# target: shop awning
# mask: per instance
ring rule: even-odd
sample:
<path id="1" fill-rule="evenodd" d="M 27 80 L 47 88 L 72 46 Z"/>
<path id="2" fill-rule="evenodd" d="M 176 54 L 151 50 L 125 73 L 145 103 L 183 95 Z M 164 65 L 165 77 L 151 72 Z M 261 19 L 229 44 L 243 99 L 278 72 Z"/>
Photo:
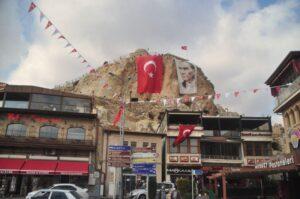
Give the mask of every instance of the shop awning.
<path id="1" fill-rule="evenodd" d="M 51 160 L 27 160 L 22 168 L 21 168 L 20 172 L 26 174 L 40 175 L 44 175 L 55 174 L 55 170 L 57 166 L 57 161 Z"/>
<path id="2" fill-rule="evenodd" d="M 0 173 L 5 173 L 10 174 L 15 173 L 19 173 L 19 172 L 21 168 L 24 164 L 25 160 L 23 159 L 14 159 L 4 158 L 0 158 Z"/>
<path id="3" fill-rule="evenodd" d="M 88 162 L 84 162 L 68 161 L 62 161 L 58 162 L 58 165 L 56 169 L 56 173 L 62 175 L 88 175 Z"/>

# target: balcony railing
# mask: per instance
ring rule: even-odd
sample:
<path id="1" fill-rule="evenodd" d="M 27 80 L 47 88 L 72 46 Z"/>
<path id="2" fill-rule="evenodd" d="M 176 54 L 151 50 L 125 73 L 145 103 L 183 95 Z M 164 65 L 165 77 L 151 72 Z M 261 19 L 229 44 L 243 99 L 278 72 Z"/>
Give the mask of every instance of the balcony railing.
<path id="1" fill-rule="evenodd" d="M 91 140 L 77 140 L 59 139 L 49 138 L 31 137 L 27 137 L 7 136 L 0 136 L 0 146 L 8 146 L 25 147 L 44 148 L 67 149 L 66 148 L 70 149 L 87 150 L 94 150 L 96 147 L 95 141 Z"/>
<path id="2" fill-rule="evenodd" d="M 240 138 L 240 132 L 236 131 L 232 131 L 222 130 L 223 131 L 215 130 L 204 130 L 203 133 L 204 131 L 204 136 L 219 136 L 229 138 Z"/>
<path id="3" fill-rule="evenodd" d="M 287 87 L 283 87 L 281 88 L 279 93 L 276 99 L 277 105 L 276 103 L 277 107 L 279 106 L 287 99 L 295 93 L 300 89 L 300 76 L 298 76 L 292 83 L 291 85 Z"/>
<path id="4" fill-rule="evenodd" d="M 201 159 L 219 159 L 234 160 L 240 160 L 242 159 L 238 156 L 221 155 L 207 155 L 201 154 Z"/>

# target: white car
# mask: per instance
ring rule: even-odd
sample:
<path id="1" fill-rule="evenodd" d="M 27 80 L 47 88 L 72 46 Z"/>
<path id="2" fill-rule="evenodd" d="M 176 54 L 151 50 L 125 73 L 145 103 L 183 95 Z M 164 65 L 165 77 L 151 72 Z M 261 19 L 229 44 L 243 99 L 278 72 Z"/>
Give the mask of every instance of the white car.
<path id="1" fill-rule="evenodd" d="M 131 191 L 128 196 L 127 198 L 130 199 L 146 199 L 147 191 L 146 189 L 136 189 L 132 191 Z"/>
<path id="2" fill-rule="evenodd" d="M 27 196 L 26 199 L 79 199 L 83 198 L 75 191 L 63 190 L 47 189 L 49 190 L 44 189 L 44 190 L 37 191 L 33 196 Z"/>
<path id="3" fill-rule="evenodd" d="M 64 190 L 75 191 L 80 195 L 82 199 L 88 199 L 89 197 L 88 193 L 86 192 L 88 191 L 85 187 L 84 189 L 73 184 L 65 183 L 67 184 L 55 184 L 47 189 L 43 189 L 31 192 L 27 195 L 26 199 L 31 199 L 31 197 L 37 193 L 37 192 L 49 190 Z"/>

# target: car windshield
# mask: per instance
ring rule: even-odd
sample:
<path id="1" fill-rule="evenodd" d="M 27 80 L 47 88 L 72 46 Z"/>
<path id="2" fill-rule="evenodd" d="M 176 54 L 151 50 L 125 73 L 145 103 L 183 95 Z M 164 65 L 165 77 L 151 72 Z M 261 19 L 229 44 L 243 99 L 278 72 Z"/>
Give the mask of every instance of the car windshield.
<path id="1" fill-rule="evenodd" d="M 82 197 L 75 191 L 70 191 L 71 194 L 77 199 L 82 199 Z"/>

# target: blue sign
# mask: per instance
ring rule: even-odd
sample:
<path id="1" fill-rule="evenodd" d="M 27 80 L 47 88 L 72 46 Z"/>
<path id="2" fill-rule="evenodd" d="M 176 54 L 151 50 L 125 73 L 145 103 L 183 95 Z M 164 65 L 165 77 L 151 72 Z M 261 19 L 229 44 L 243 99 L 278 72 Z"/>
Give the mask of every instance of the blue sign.
<path id="1" fill-rule="evenodd" d="M 145 169 L 135 169 L 134 167 L 133 172 L 136 174 L 146 174 L 144 175 L 152 174 L 156 174 L 156 169 L 147 169 L 149 168 Z"/>
<path id="2" fill-rule="evenodd" d="M 203 170 L 192 170 L 192 175 L 203 175 Z"/>
<path id="3" fill-rule="evenodd" d="M 130 151 L 131 150 L 131 146 L 127 146 L 117 145 L 111 145 L 107 148 L 110 150 L 115 151 Z"/>
<path id="4" fill-rule="evenodd" d="M 152 169 L 155 168 L 156 168 L 156 164 L 154 163 L 142 163 L 140 164 L 133 164 L 133 168 L 139 169 L 140 168 L 144 168 L 151 169 L 152 167 Z"/>

